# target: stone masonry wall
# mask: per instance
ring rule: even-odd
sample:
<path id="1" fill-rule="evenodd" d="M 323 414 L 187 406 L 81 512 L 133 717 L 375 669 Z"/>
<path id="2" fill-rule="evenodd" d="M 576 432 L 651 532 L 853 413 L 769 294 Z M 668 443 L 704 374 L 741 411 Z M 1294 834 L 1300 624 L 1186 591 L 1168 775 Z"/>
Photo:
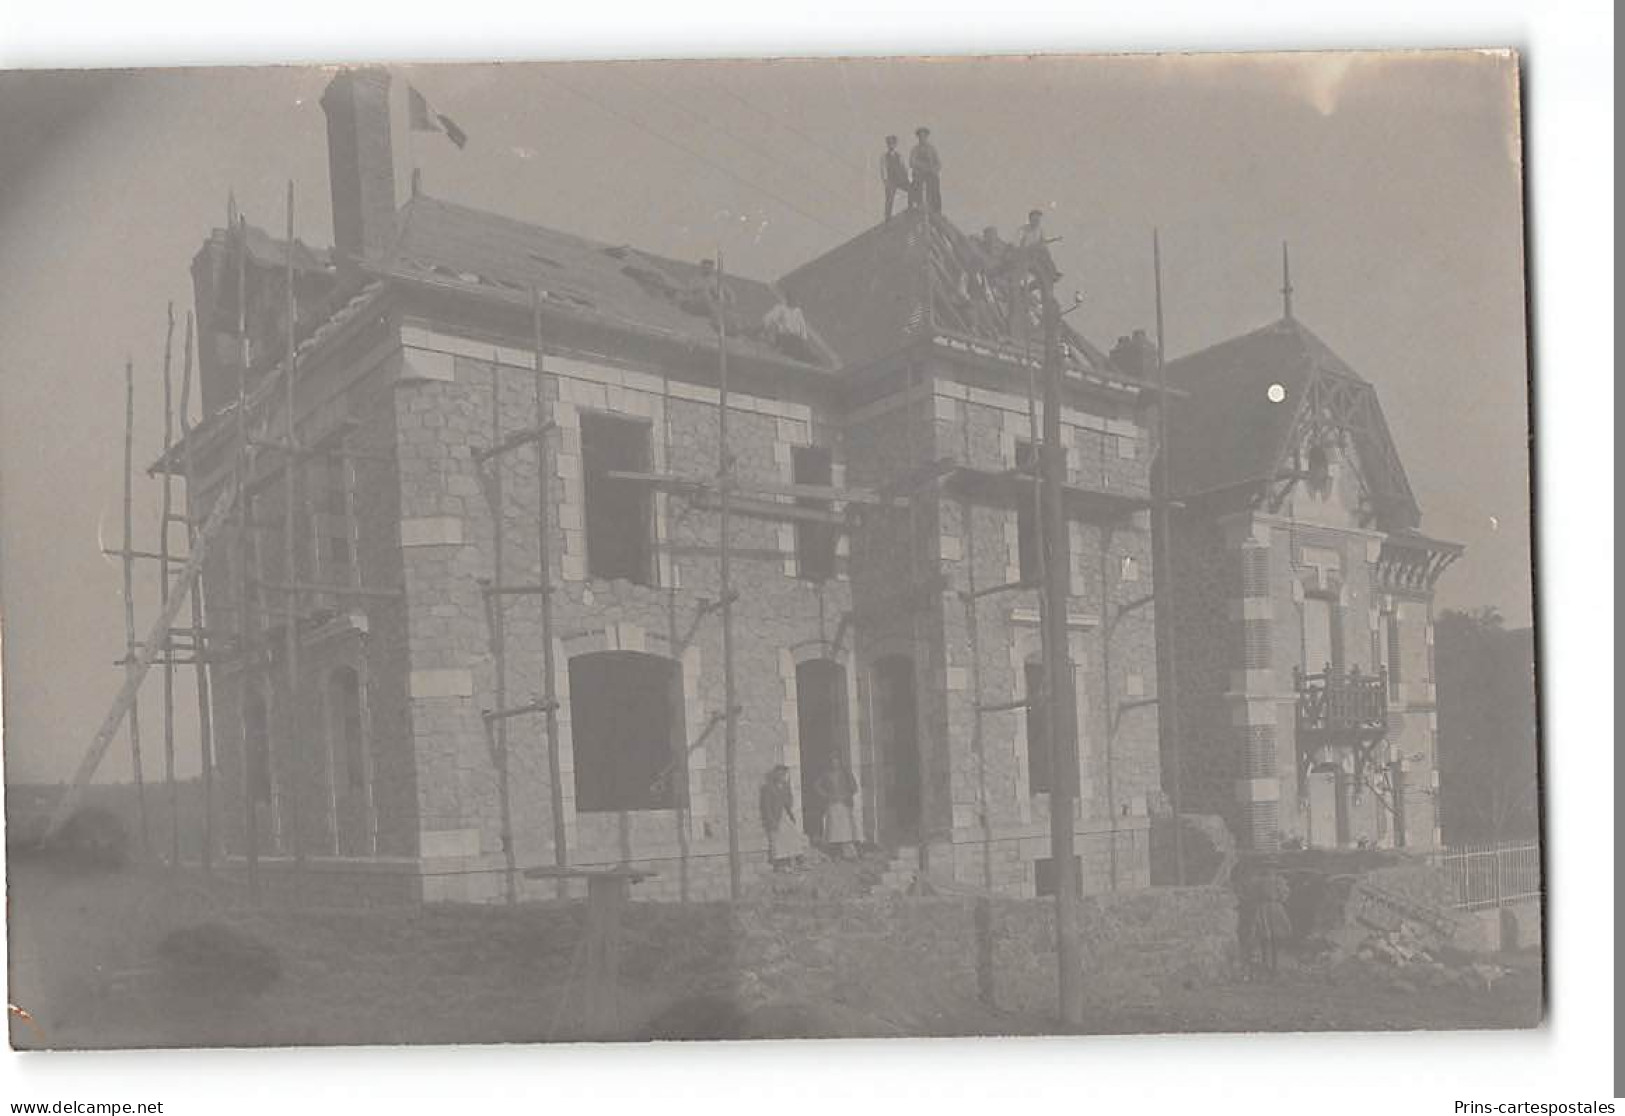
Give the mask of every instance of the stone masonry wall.
<path id="1" fill-rule="evenodd" d="M 857 690 L 860 706 L 861 792 L 866 813 L 875 819 L 877 836 L 888 843 L 917 845 L 922 838 L 942 840 L 951 828 L 948 763 L 940 695 L 946 672 L 936 591 L 932 584 L 939 509 L 929 471 L 936 454 L 927 385 L 904 380 L 897 391 L 848 414 L 844 431 L 850 482 L 872 488 L 890 487 L 907 506 L 887 506 L 865 515 L 851 538 Z M 906 762 L 891 756 L 877 710 L 878 699 L 875 672 L 881 660 L 900 655 L 911 660 L 919 737 L 920 826 L 912 833 L 897 825 L 894 801 Z"/>
<path id="2" fill-rule="evenodd" d="M 589 578 L 585 545 L 579 415 L 597 411 L 649 422 L 653 470 L 701 480 L 717 471 L 715 390 L 649 372 L 571 358 L 548 359 L 544 391 L 557 429 L 547 437 L 541 469 L 549 485 L 554 644 L 563 820 L 570 863 L 592 865 L 630 861 L 658 872 L 642 893 L 701 898 L 727 894 L 727 809 L 724 762 L 722 636 L 718 611 L 717 515 L 663 490 L 653 497 L 657 573 L 651 586 Z M 495 706 L 495 664 L 479 581 L 494 576 L 492 497 L 477 475 L 472 452 L 491 443 L 492 375 L 500 385 L 500 427 L 504 435 L 536 423 L 530 353 L 500 348 L 494 355 L 450 335 L 408 329 L 406 356 L 417 386 L 400 394 L 402 535 L 410 620 L 412 722 L 419 775 L 420 843 L 427 868 L 480 869 L 426 883 L 426 898 L 481 899 L 500 895 L 502 851 L 497 769 L 480 713 Z M 770 766 L 785 763 L 799 789 L 796 663 L 827 657 L 850 669 L 849 598 L 842 560 L 838 579 L 818 584 L 796 576 L 793 529 L 780 522 L 736 516 L 733 524 L 738 765 L 736 799 L 746 876 L 765 869 L 765 837 L 756 812 L 757 789 Z M 572 657 L 609 650 L 640 652 L 675 661 L 680 669 L 690 808 L 596 813 L 577 810 L 569 674 Z M 792 447 L 819 444 L 835 449 L 837 485 L 844 463 L 827 418 L 810 403 L 763 398 L 740 389 L 731 394 L 730 441 L 740 482 L 789 483 Z M 507 722 L 515 856 L 521 867 L 554 863 L 553 810 L 543 716 L 537 713 Z M 537 582 L 538 453 L 532 444 L 503 456 L 504 583 Z M 506 597 L 507 705 L 527 702 L 545 691 L 539 600 L 533 596 Z M 525 895 L 552 895 L 554 885 L 529 882 Z"/>
<path id="3" fill-rule="evenodd" d="M 1025 698 L 1024 664 L 1041 658 L 1038 590 L 1012 589 L 976 597 L 973 639 L 965 595 L 1015 583 L 1021 578 L 1016 504 L 958 494 L 939 502 L 938 569 L 947 582 L 941 602 L 946 662 L 945 693 L 953 768 L 955 877 L 1010 894 L 1033 894 L 1038 862 L 1049 856 L 1049 794 L 1031 792 L 1025 711 L 1019 707 L 976 715 L 976 705 L 1003 705 Z M 1075 518 L 1069 523 L 1071 564 L 1068 627 L 1078 714 L 1080 791 L 1075 830 L 1086 892 L 1147 886 L 1149 879 L 1148 817 L 1161 793 L 1156 702 L 1155 613 L 1148 514 L 1142 512 L 1117 518 Z M 938 379 L 933 400 L 936 454 L 990 475 L 1016 468 L 1018 444 L 1032 438 L 1025 397 Z M 1148 480 L 1144 424 L 1102 405 L 1105 415 L 1068 408 L 1062 414 L 1070 484 L 1122 496 L 1146 496 Z"/>
<path id="4" fill-rule="evenodd" d="M 1434 843 L 1435 775 L 1429 602 L 1386 593 L 1373 577 L 1382 536 L 1360 525 L 1355 470 L 1339 458 L 1323 491 L 1299 487 L 1275 513 L 1195 507 L 1176 516 L 1172 545 L 1177 599 L 1168 655 L 1176 657 L 1181 697 L 1182 783 L 1184 809 L 1221 814 L 1245 847 L 1269 849 L 1283 842 L 1329 846 L 1337 843 L 1328 806 L 1322 801 L 1317 821 L 1295 734 L 1294 670 L 1321 671 L 1325 661 L 1309 663 L 1305 611 L 1314 596 L 1328 600 L 1340 664 L 1372 674 L 1388 663 L 1387 622 L 1398 620 L 1400 680 L 1390 691 L 1389 755 L 1373 755 L 1379 768 L 1394 757 L 1403 761 L 1404 844 L 1422 848 Z M 1322 748 L 1312 762 L 1340 768 L 1338 811 L 1347 844 L 1393 845 L 1398 837 L 1381 777 L 1355 784 L 1351 752 L 1346 748 Z"/>

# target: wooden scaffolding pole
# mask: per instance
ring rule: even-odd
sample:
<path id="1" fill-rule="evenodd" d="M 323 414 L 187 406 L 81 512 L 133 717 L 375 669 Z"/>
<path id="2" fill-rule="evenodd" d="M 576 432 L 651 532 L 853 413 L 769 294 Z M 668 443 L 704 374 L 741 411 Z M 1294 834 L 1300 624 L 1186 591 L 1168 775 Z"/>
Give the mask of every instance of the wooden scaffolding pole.
<path id="1" fill-rule="evenodd" d="M 970 698 L 972 705 L 972 748 L 977 764 L 977 805 L 982 847 L 982 881 L 984 891 L 991 895 L 994 885 L 991 814 L 988 801 L 988 775 L 985 737 L 979 627 L 979 600 L 977 588 L 974 506 L 967 496 L 960 499 L 961 530 L 964 538 L 964 562 L 966 573 L 966 586 L 961 596 L 965 611 L 966 634 L 970 652 L 969 663 Z M 961 424 L 962 452 L 966 461 L 972 460 L 969 422 Z"/>
<path id="2" fill-rule="evenodd" d="M 924 482 L 908 491 L 907 540 L 909 602 L 907 608 L 911 691 L 910 704 L 914 711 L 912 739 L 907 743 L 914 751 L 913 832 L 907 836 L 915 842 L 919 878 L 928 878 L 933 868 L 930 859 L 930 834 L 925 819 L 932 805 L 925 802 L 924 785 L 930 775 L 919 714 L 927 669 L 926 656 L 921 654 L 921 601 L 915 594 L 922 581 L 921 528 L 920 501 L 927 488 Z M 904 428 L 904 459 L 910 472 L 921 466 L 916 430 L 915 393 L 921 382 L 929 383 L 925 359 L 917 348 L 908 358 L 903 414 Z M 921 292 L 922 332 L 928 346 L 936 331 L 932 236 L 935 228 L 930 211 L 923 208 L 920 215 L 922 256 Z M 927 455 L 933 453 L 928 443 Z"/>
<path id="3" fill-rule="evenodd" d="M 286 736 L 284 744 L 292 777 L 290 781 L 290 819 L 288 827 L 296 868 L 302 869 L 305 857 L 303 802 L 304 751 L 302 747 L 301 638 L 299 626 L 304 594 L 298 589 L 297 544 L 298 517 L 296 504 L 299 475 L 296 429 L 296 300 L 294 286 L 294 183 L 289 180 L 286 198 L 285 306 L 285 359 L 284 392 L 286 452 L 283 456 L 283 568 L 292 587 L 285 604 L 289 614 L 285 621 L 285 663 L 287 675 L 287 715 L 283 718 Z"/>
<path id="4" fill-rule="evenodd" d="M 1182 761 L 1177 683 L 1177 650 L 1173 644 L 1173 552 L 1171 544 L 1171 457 L 1167 416 L 1169 401 L 1166 374 L 1162 276 L 1159 232 L 1153 229 L 1153 253 L 1158 401 L 1157 410 L 1158 455 L 1160 459 L 1154 500 L 1158 517 L 1154 534 L 1153 586 L 1160 603 L 1156 610 L 1160 644 L 1166 648 L 1160 677 L 1158 713 L 1169 741 L 1171 806 L 1173 813 L 1175 880 L 1181 887 L 1185 882 L 1182 824 Z M 1286 309 L 1290 318 L 1290 300 Z"/>
<path id="5" fill-rule="evenodd" d="M 733 458 L 729 448 L 729 388 L 723 252 L 718 248 L 717 262 L 716 321 L 719 361 L 718 432 L 719 586 L 723 648 L 725 784 L 728 835 L 729 897 L 735 902 L 742 896 L 741 836 L 739 830 L 737 727 L 735 688 L 730 533 L 730 522 Z"/>
<path id="6" fill-rule="evenodd" d="M 133 671 L 137 657 L 135 642 L 135 548 L 133 517 L 133 474 L 135 470 L 135 362 L 125 356 L 124 369 L 124 657 L 127 671 Z M 135 785 L 135 799 L 141 830 L 141 849 L 151 848 L 151 834 L 146 817 L 146 786 L 141 774 L 141 725 L 140 686 L 130 702 L 130 777 Z"/>
<path id="7" fill-rule="evenodd" d="M 508 719 L 539 712 L 545 714 L 555 871 L 546 877 L 555 880 L 559 898 L 567 898 L 569 850 L 565 819 L 557 711 L 556 660 L 552 643 L 551 496 L 545 438 L 552 429 L 545 394 L 545 368 L 541 340 L 540 295 L 533 291 L 533 390 L 536 425 L 504 435 L 501 408 L 501 363 L 496 353 L 491 359 L 491 411 L 490 446 L 475 451 L 474 458 L 492 514 L 493 575 L 480 583 L 489 630 L 494 672 L 495 708 L 482 711 L 483 726 L 498 780 L 501 839 L 504 854 L 505 898 L 510 905 L 518 902 L 518 866 L 513 821 Z M 510 586 L 505 581 L 506 562 L 504 456 L 530 442 L 535 442 L 538 477 L 537 539 L 540 570 L 539 584 Z M 543 653 L 543 696 L 517 706 L 508 706 L 508 685 L 505 598 L 511 595 L 538 595 L 540 600 Z"/>
<path id="8" fill-rule="evenodd" d="M 257 900 L 260 895 L 258 806 L 256 780 L 257 761 L 250 754 L 248 700 L 257 683 L 251 678 L 252 614 L 249 595 L 252 503 L 248 488 L 253 462 L 246 416 L 248 399 L 247 384 L 251 351 L 247 329 L 246 219 L 239 213 L 236 223 L 238 338 L 238 395 L 236 409 L 237 443 L 234 455 L 236 514 L 235 586 L 237 601 L 237 701 L 243 806 L 244 845 L 251 895 Z M 255 746 L 268 749 L 268 741 L 261 740 Z M 269 758 L 265 758 L 269 778 Z"/>
<path id="9" fill-rule="evenodd" d="M 1119 889 L 1120 857 L 1118 846 L 1120 813 L 1117 806 L 1114 755 L 1120 708 L 1113 698 L 1112 637 L 1122 611 L 1114 605 L 1116 578 L 1111 568 L 1111 545 L 1115 532 L 1114 524 L 1104 522 L 1100 527 L 1098 568 L 1101 597 L 1099 616 L 1100 672 L 1104 734 L 1101 747 L 1104 764 L 1104 778 L 1108 825 L 1108 889 L 1114 892 Z"/>
<path id="10" fill-rule="evenodd" d="M 126 389 L 126 423 L 124 453 L 123 518 L 123 589 L 125 620 L 127 672 L 134 672 L 137 653 L 135 624 L 132 484 L 133 478 L 134 380 L 133 361 L 127 357 L 125 369 Z M 132 697 L 128 711 L 129 720 L 128 733 L 131 753 L 132 777 L 137 795 L 140 843 L 143 850 L 150 848 L 150 835 L 142 766 L 139 708 L 138 697 Z"/>
<path id="11" fill-rule="evenodd" d="M 205 651 L 214 638 L 205 634 L 202 592 L 203 581 L 201 568 L 190 586 L 191 628 L 195 664 L 202 805 L 200 862 L 205 875 L 212 870 L 214 845 L 214 770 L 210 673 Z M 187 312 L 185 327 L 182 383 L 179 410 L 179 425 L 183 449 L 183 479 L 189 554 L 197 548 L 198 511 L 195 484 L 195 454 L 191 438 L 190 403 L 194 355 L 194 320 L 192 311 Z"/>
<path id="12" fill-rule="evenodd" d="M 686 904 L 691 900 L 690 880 L 692 808 L 688 756 L 698 742 L 689 740 L 686 731 L 673 731 L 672 763 L 677 797 L 674 818 L 678 850 L 678 885 L 679 901 Z M 685 641 L 679 630 L 678 615 L 677 554 L 668 550 L 665 584 L 668 644 L 681 672 Z M 671 466 L 672 438 L 672 382 L 669 364 L 662 364 L 661 431 L 664 465 L 669 470 Z M 675 527 L 668 521 L 668 543 L 675 538 Z"/>
<path id="13" fill-rule="evenodd" d="M 1083 1014 L 1083 980 L 1079 925 L 1079 875 L 1075 866 L 1074 808 L 1078 785 L 1078 738 L 1073 671 L 1067 635 L 1070 548 L 1064 508 L 1065 456 L 1061 440 L 1061 394 L 1062 368 L 1059 343 L 1060 313 L 1054 298 L 1052 269 L 1045 258 L 1030 270 L 1040 285 L 1044 334 L 1043 437 L 1039 459 L 1043 477 L 1042 533 L 1045 562 L 1041 602 L 1052 780 L 1050 798 L 1052 856 L 1056 871 L 1057 949 L 1060 1017 L 1064 1026 L 1081 1025 Z"/>
<path id="14" fill-rule="evenodd" d="M 543 696 L 546 704 L 545 725 L 555 867 L 565 869 L 569 863 L 562 780 L 562 764 L 559 747 L 558 707 L 553 639 L 553 578 L 551 564 L 551 487 L 549 475 L 546 433 L 553 428 L 545 395 L 545 380 L 540 293 L 532 289 L 533 354 L 538 498 L 538 536 L 541 637 L 543 649 Z M 568 897 L 568 879 L 561 875 L 557 880 L 557 894 L 560 899 Z"/>
<path id="15" fill-rule="evenodd" d="M 171 870 L 178 870 L 180 858 L 180 823 L 179 796 L 175 768 L 174 709 L 175 668 L 171 636 L 166 628 L 163 640 L 163 740 L 165 781 L 170 814 L 170 839 L 169 862 Z M 162 492 L 159 545 L 158 575 L 160 604 L 167 604 L 170 591 L 170 530 L 173 513 L 173 472 L 166 467 L 162 472 Z M 173 445 L 173 388 L 172 365 L 174 320 L 174 306 L 172 301 L 166 309 L 166 331 L 163 365 L 163 457 L 167 461 Z"/>
<path id="16" fill-rule="evenodd" d="M 504 569 L 505 520 L 503 466 L 500 452 L 495 452 L 492 458 L 490 501 L 492 511 L 493 561 L 492 592 L 485 596 L 490 625 L 494 672 L 495 709 L 484 717 L 488 739 L 491 743 L 498 781 L 501 840 L 504 859 L 504 897 L 509 905 L 517 903 L 516 855 L 513 838 L 509 773 L 506 640 L 505 632 Z M 491 444 L 494 452 L 502 443 L 500 363 L 494 354 L 491 364 Z"/>

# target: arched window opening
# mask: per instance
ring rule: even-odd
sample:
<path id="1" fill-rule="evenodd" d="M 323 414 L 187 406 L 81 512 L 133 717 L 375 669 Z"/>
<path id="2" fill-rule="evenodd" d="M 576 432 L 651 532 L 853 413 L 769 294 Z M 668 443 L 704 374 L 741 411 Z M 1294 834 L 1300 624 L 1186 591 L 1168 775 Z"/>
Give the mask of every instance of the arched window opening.
<path id="1" fill-rule="evenodd" d="M 673 809 L 686 804 L 686 768 L 676 743 L 683 723 L 680 669 L 674 660 L 639 652 L 615 651 L 576 656 L 569 662 L 569 688 L 577 811 L 606 812 Z"/>

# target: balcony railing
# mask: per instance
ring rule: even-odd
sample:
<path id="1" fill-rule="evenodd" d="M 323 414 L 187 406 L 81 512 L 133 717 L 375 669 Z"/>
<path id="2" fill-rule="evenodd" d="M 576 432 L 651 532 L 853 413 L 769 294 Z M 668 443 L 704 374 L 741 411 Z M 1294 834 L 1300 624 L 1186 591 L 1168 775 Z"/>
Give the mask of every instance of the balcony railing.
<path id="1" fill-rule="evenodd" d="M 1385 668 L 1374 674 L 1363 673 L 1356 667 L 1346 671 L 1334 669 L 1329 664 L 1323 672 L 1306 674 L 1300 669 L 1294 668 L 1294 687 L 1297 694 L 1296 723 L 1299 733 L 1352 735 L 1368 739 L 1384 736 L 1387 726 L 1387 681 Z"/>

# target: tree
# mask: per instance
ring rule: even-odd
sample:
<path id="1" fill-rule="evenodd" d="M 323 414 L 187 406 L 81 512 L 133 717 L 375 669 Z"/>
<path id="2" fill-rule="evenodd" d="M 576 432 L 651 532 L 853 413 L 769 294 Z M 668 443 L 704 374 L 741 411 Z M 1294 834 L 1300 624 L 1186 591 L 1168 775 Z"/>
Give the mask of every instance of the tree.
<path id="1" fill-rule="evenodd" d="M 1537 836 L 1539 820 L 1538 750 L 1533 629 L 1505 630 L 1503 617 L 1492 606 L 1466 611 L 1447 610 L 1439 616 L 1435 628 L 1441 826 L 1447 843 L 1490 842 Z"/>

